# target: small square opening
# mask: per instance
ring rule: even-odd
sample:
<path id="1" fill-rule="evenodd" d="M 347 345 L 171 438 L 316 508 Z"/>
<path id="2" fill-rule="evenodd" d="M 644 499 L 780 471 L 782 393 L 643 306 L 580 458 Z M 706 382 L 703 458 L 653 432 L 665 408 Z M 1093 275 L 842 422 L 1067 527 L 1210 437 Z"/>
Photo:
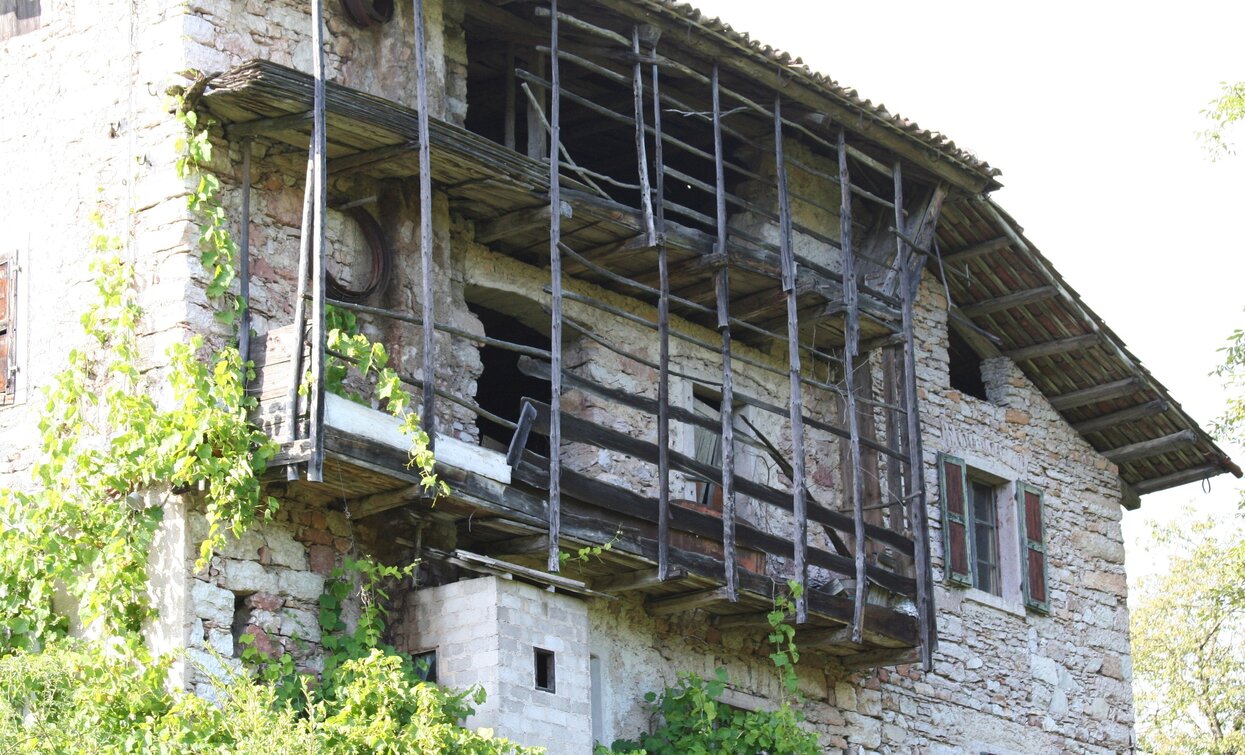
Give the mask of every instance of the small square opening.
<path id="1" fill-rule="evenodd" d="M 555 655 L 552 651 L 534 648 L 534 683 L 535 689 L 555 694 Z"/>
<path id="2" fill-rule="evenodd" d="M 413 659 L 417 676 L 423 681 L 429 683 L 437 683 L 437 651 L 434 649 L 414 654 Z"/>

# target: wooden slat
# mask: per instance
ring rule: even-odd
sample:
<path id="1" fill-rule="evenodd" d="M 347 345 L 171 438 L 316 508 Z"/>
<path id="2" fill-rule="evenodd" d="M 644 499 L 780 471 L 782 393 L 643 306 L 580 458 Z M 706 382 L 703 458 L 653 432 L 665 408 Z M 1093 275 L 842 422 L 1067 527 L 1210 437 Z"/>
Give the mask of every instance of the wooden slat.
<path id="1" fill-rule="evenodd" d="M 1003 296 L 968 305 L 964 305 L 960 308 L 965 316 L 974 317 L 994 313 L 1051 299 L 1058 297 L 1058 290 L 1052 286 L 1043 286 L 1037 288 L 1014 292 Z"/>
<path id="2" fill-rule="evenodd" d="M 312 177 L 315 210 L 312 218 L 311 261 L 312 278 L 311 349 L 311 370 L 312 388 L 310 392 L 309 435 L 311 442 L 311 455 L 307 465 L 307 480 L 320 483 L 323 479 L 324 439 L 325 347 L 326 343 L 325 314 L 325 301 L 327 262 L 325 257 L 327 192 L 326 99 L 323 0 L 312 0 L 312 36 L 314 89 L 313 104 L 314 117 Z"/>
<path id="3" fill-rule="evenodd" d="M 562 308 L 563 300 L 560 238 L 561 232 L 561 215 L 556 210 L 560 205 L 560 161 L 552 158 L 549 162 L 550 221 L 551 313 L 551 395 L 547 422 L 550 447 L 548 525 L 549 542 L 548 571 L 556 572 L 561 568 L 559 551 L 561 504 L 561 452 L 562 330 Z M 561 143 L 560 134 L 561 87 L 560 82 L 558 0 L 550 0 L 550 48 L 551 82 L 550 133 L 551 155 L 558 155 Z"/>
<path id="4" fill-rule="evenodd" d="M 1049 399 L 1052 407 L 1059 411 L 1064 411 L 1100 402 L 1128 396 L 1144 388 L 1145 384 L 1141 378 L 1135 377 L 1131 377 L 1062 394 Z"/>
<path id="5" fill-rule="evenodd" d="M 849 425 L 849 473 L 853 495 L 853 520 L 857 582 L 854 600 L 852 634 L 854 641 L 861 642 L 863 635 L 864 606 L 867 599 L 868 584 L 864 576 L 866 569 L 866 539 L 865 535 L 863 469 L 860 443 L 861 437 L 856 403 L 855 364 L 859 341 L 859 313 L 854 254 L 852 247 L 852 215 L 851 192 L 841 191 L 840 223 L 844 249 L 843 269 L 845 306 L 847 311 L 847 328 L 844 351 L 845 371 L 845 402 Z M 845 134 L 841 128 L 838 137 L 838 157 L 841 185 L 850 184 Z M 906 277 L 906 271 L 901 270 L 900 277 Z"/>
<path id="6" fill-rule="evenodd" d="M 1003 236 L 942 255 L 943 265 L 961 264 L 970 260 L 1005 249 L 1010 245 L 1011 241 L 1009 237 Z"/>
<path id="7" fill-rule="evenodd" d="M 1132 422 L 1166 412 L 1170 409 L 1170 404 L 1166 400 L 1158 399 L 1140 405 L 1073 424 L 1073 429 L 1082 434 L 1097 432 L 1126 423 Z"/>
<path id="8" fill-rule="evenodd" d="M 1191 445 L 1195 444 L 1198 439 L 1195 431 L 1188 429 L 1160 437 L 1126 445 L 1102 451 L 1102 455 L 1116 464 L 1165 453 Z"/>
<path id="9" fill-rule="evenodd" d="M 1025 361 L 1041 357 L 1050 356 L 1086 349 L 1101 343 L 1101 337 L 1096 333 L 1082 335 L 1040 343 L 1005 352 L 1003 355 L 1017 362 Z"/>

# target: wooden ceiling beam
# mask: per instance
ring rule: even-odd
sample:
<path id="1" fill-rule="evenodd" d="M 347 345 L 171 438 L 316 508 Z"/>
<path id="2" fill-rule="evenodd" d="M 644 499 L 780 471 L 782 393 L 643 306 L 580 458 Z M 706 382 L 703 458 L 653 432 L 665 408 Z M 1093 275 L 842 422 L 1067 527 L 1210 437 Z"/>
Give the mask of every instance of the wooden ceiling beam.
<path id="1" fill-rule="evenodd" d="M 1043 286 L 1036 288 L 1019 291 L 995 298 L 960 307 L 961 312 L 970 318 L 1003 311 L 1054 298 L 1058 296 L 1058 290 L 1053 286 Z"/>
<path id="2" fill-rule="evenodd" d="M 942 256 L 942 262 L 946 265 L 963 263 L 973 259 L 999 251 L 1010 246 L 1011 241 L 1006 235 L 994 239 L 976 244 L 947 254 Z"/>
<path id="3" fill-rule="evenodd" d="M 1126 423 L 1135 421 L 1162 413 L 1170 409 L 1170 404 L 1166 400 L 1157 399 L 1146 403 L 1073 424 L 1073 429 L 1082 434 L 1097 432 Z"/>
<path id="4" fill-rule="evenodd" d="M 1052 407 L 1061 412 L 1099 402 L 1128 396 L 1144 388 L 1146 383 L 1140 378 L 1135 376 L 1066 393 L 1049 399 Z"/>
<path id="5" fill-rule="evenodd" d="M 1103 451 L 1102 455 L 1114 463 L 1119 464 L 1134 460 L 1158 455 L 1183 448 L 1197 443 L 1197 433 L 1189 428 L 1175 433 Z"/>
<path id="6" fill-rule="evenodd" d="M 715 603 L 729 602 L 730 597 L 725 587 L 717 587 L 667 597 L 651 598 L 645 601 L 645 606 L 649 614 L 655 616 L 662 616 L 685 612 L 711 605 Z"/>
<path id="7" fill-rule="evenodd" d="M 1086 349 L 1101 343 L 1100 334 L 1094 333 L 1082 335 L 1053 341 L 1044 342 L 1005 352 L 1004 355 L 1016 362 L 1026 361 L 1041 357 L 1050 356 Z"/>
<path id="8" fill-rule="evenodd" d="M 1209 478 L 1228 471 L 1218 464 L 1210 464 L 1183 470 L 1160 477 L 1143 480 L 1131 486 L 1138 496 L 1154 492 Z"/>

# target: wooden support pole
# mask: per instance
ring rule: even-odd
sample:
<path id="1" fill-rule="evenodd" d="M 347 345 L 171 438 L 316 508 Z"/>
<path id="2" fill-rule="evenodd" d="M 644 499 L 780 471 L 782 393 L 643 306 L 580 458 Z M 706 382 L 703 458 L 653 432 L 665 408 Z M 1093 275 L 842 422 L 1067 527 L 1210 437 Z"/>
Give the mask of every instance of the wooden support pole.
<path id="1" fill-rule="evenodd" d="M 736 511 L 734 441 L 734 402 L 731 336 L 729 264 L 722 264 L 715 273 L 715 292 L 717 308 L 717 328 L 721 336 L 722 382 L 720 410 L 722 446 L 723 536 L 724 564 L 728 597 L 733 602 L 738 600 L 738 563 L 736 549 Z M 728 240 L 725 180 L 720 98 L 719 69 L 715 61 L 712 72 L 711 86 L 715 176 L 716 254 L 725 257 Z"/>
<path id="2" fill-rule="evenodd" d="M 239 296 L 242 306 L 238 326 L 237 344 L 242 366 L 241 371 L 241 384 L 245 392 L 248 384 L 249 372 L 251 324 L 250 293 L 250 262 L 251 178 L 251 157 L 252 140 L 248 137 L 241 140 L 242 160 L 242 204 L 239 246 Z"/>
<path id="3" fill-rule="evenodd" d="M 653 241 L 657 246 L 659 283 L 658 317 L 659 333 L 659 371 L 657 416 L 658 422 L 658 440 L 659 516 L 658 527 L 659 551 L 658 580 L 666 580 L 670 575 L 669 557 L 670 419 L 670 402 L 669 381 L 670 375 L 669 322 L 670 292 L 668 250 L 665 243 L 664 182 L 665 172 L 658 68 L 654 65 L 652 69 L 654 149 L 655 185 L 656 203 Z M 636 29 L 633 41 L 638 53 L 639 29 Z M 643 144 L 643 129 L 638 127 L 637 134 Z M 637 117 L 642 118 L 642 106 L 637 110 Z M 636 72 L 641 70 L 637 61 Z"/>
<path id="4" fill-rule="evenodd" d="M 1058 411 L 1065 411 L 1087 405 L 1131 395 L 1143 389 L 1145 384 L 1141 378 L 1135 377 L 1124 378 L 1124 379 L 1062 394 L 1050 399 L 1051 406 Z"/>
<path id="5" fill-rule="evenodd" d="M 1138 459 L 1162 454 L 1192 445 L 1197 442 L 1197 433 L 1189 428 L 1161 437 L 1138 442 L 1107 450 L 1101 452 L 1103 456 L 1114 463 L 1119 464 Z"/>
<path id="6" fill-rule="evenodd" d="M 516 81 L 514 73 L 516 66 L 515 43 L 508 43 L 506 47 L 506 58 L 504 75 L 505 87 L 505 120 L 503 132 L 503 143 L 505 147 L 512 150 L 516 149 L 516 104 L 517 93 L 516 88 Z"/>
<path id="7" fill-rule="evenodd" d="M 305 179 L 303 209 L 300 231 L 300 248 L 294 312 L 294 326 L 296 345 L 291 356 L 292 368 L 286 406 L 286 423 L 290 433 L 290 441 L 299 440 L 298 409 L 303 370 L 303 354 L 305 341 L 308 277 L 310 269 L 312 216 L 315 211 L 314 201 L 314 161 L 315 147 L 313 139 L 309 145 Z M 296 465 L 291 465 L 286 470 L 287 480 L 292 481 L 299 479 Z"/>
<path id="8" fill-rule="evenodd" d="M 423 0 L 413 0 L 415 20 L 419 154 L 420 247 L 422 282 L 421 298 L 423 326 L 422 341 L 422 378 L 424 383 L 420 418 L 422 429 L 428 434 L 430 451 L 435 443 L 435 321 L 433 275 L 433 220 L 429 123 L 429 110 L 426 34 Z"/>
<path id="9" fill-rule="evenodd" d="M 326 170 L 327 153 L 326 140 L 326 104 L 323 0 L 312 0 L 312 35 L 314 90 L 313 99 L 314 119 L 313 148 L 314 152 L 313 175 L 315 209 L 312 226 L 312 343 L 311 360 L 312 386 L 309 413 L 309 436 L 311 443 L 311 454 L 307 469 L 307 480 L 320 483 L 323 479 L 324 443 L 324 387 L 326 337 L 325 320 L 326 261 L 324 252 L 326 207 L 327 203 Z"/>
<path id="10" fill-rule="evenodd" d="M 899 290 L 901 302 L 903 345 L 903 387 L 905 398 L 908 465 L 907 477 L 908 485 L 907 497 L 914 550 L 913 554 L 916 583 L 916 598 L 920 639 L 920 658 L 926 671 L 932 671 L 932 655 L 937 646 L 936 615 L 932 589 L 932 569 L 929 552 L 929 532 L 926 505 L 926 495 L 916 370 L 914 306 L 920 279 L 902 273 L 899 277 Z M 901 164 L 897 159 L 893 166 L 895 225 L 902 231 L 908 231 L 903 211 L 903 181 Z M 902 237 L 896 237 L 898 270 L 905 271 L 910 269 L 911 250 Z"/>
<path id="11" fill-rule="evenodd" d="M 806 497 L 804 433 L 802 403 L 801 364 L 799 342 L 797 275 L 792 236 L 792 221 L 784 152 L 781 96 L 775 96 L 773 113 L 776 171 L 780 220 L 780 242 L 782 258 L 782 288 L 786 295 L 788 348 L 789 406 L 789 420 L 791 428 L 794 518 L 793 538 L 795 578 L 800 589 L 796 601 L 796 624 L 807 622 L 807 602 L 804 595 L 807 584 L 807 501 Z M 847 241 L 844 257 L 850 257 L 850 228 L 843 228 L 840 235 Z M 845 263 L 845 271 L 850 268 L 850 263 Z M 845 196 L 850 196 L 850 192 L 843 192 Z M 846 390 L 851 391 L 850 382 Z"/>
<path id="12" fill-rule="evenodd" d="M 1211 464 L 1183 470 L 1164 476 L 1141 481 L 1132 486 L 1137 495 L 1142 495 L 1166 489 L 1195 481 L 1204 480 L 1222 473 L 1229 471 L 1218 464 Z"/>
<path id="13" fill-rule="evenodd" d="M 1170 403 L 1163 399 L 1158 399 L 1136 406 L 1090 419 L 1073 425 L 1073 429 L 1082 434 L 1097 432 L 1126 423 L 1131 422 L 1165 412 L 1170 408 Z"/>
<path id="14" fill-rule="evenodd" d="M 561 404 L 562 380 L 562 271 L 561 258 L 560 167 L 558 159 L 551 159 L 550 164 L 550 259 L 552 292 L 551 311 L 551 384 L 549 450 L 549 495 L 548 518 L 549 549 L 547 567 L 550 572 L 560 571 L 559 547 L 561 518 Z M 560 134 L 560 101 L 561 93 L 558 50 L 559 46 L 559 15 L 557 9 L 558 0 L 550 0 L 550 61 L 551 97 L 549 118 L 550 154 L 557 155 L 561 147 Z"/>
<path id="15" fill-rule="evenodd" d="M 656 242 L 655 222 L 653 215 L 653 202 L 648 167 L 644 112 L 645 108 L 642 64 L 639 62 L 640 44 L 638 27 L 633 27 L 632 49 L 637 58 L 634 64 L 632 81 L 633 93 L 635 140 L 638 168 L 638 177 L 640 189 L 640 200 L 648 246 L 654 246 Z"/>
<path id="16" fill-rule="evenodd" d="M 846 326 L 844 354 L 845 370 L 845 401 L 848 420 L 850 451 L 849 469 L 853 494 L 853 517 L 855 532 L 856 587 L 854 601 L 852 635 L 855 642 L 863 641 L 864 610 L 867 599 L 868 584 L 864 576 L 866 569 L 866 551 L 861 450 L 859 420 L 856 403 L 855 376 L 855 363 L 859 342 L 859 306 L 854 254 L 852 246 L 852 208 L 850 191 L 841 191 L 840 228 L 844 251 L 843 257 L 844 299 L 846 311 Z M 850 185 L 845 133 L 841 128 L 838 135 L 838 150 L 841 187 Z M 897 202 L 897 208 L 903 206 Z"/>
<path id="17" fill-rule="evenodd" d="M 1085 349 L 1101 344 L 1101 338 L 1096 332 L 1078 336 L 1040 343 L 1010 351 L 1004 353 L 1005 356 L 1017 362 L 1043 357 L 1052 356 Z"/>

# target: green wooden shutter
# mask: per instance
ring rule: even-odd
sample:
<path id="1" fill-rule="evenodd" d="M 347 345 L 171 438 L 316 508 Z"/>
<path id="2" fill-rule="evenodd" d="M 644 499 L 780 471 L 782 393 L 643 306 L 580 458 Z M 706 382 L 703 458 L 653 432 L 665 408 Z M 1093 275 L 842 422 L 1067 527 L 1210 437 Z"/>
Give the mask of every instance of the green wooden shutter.
<path id="1" fill-rule="evenodd" d="M 945 454 L 939 454 L 940 483 L 945 550 L 944 557 L 944 568 L 947 580 L 953 583 L 969 586 L 973 585 L 972 570 L 971 539 L 968 535 L 969 518 L 967 512 L 967 487 L 966 466 L 964 460 Z"/>
<path id="2" fill-rule="evenodd" d="M 1026 483 L 1018 483 L 1017 488 L 1019 519 L 1021 524 L 1022 568 L 1025 603 L 1028 608 L 1044 613 L 1049 613 L 1048 576 L 1047 555 L 1045 546 L 1044 495 L 1040 489 Z"/>

